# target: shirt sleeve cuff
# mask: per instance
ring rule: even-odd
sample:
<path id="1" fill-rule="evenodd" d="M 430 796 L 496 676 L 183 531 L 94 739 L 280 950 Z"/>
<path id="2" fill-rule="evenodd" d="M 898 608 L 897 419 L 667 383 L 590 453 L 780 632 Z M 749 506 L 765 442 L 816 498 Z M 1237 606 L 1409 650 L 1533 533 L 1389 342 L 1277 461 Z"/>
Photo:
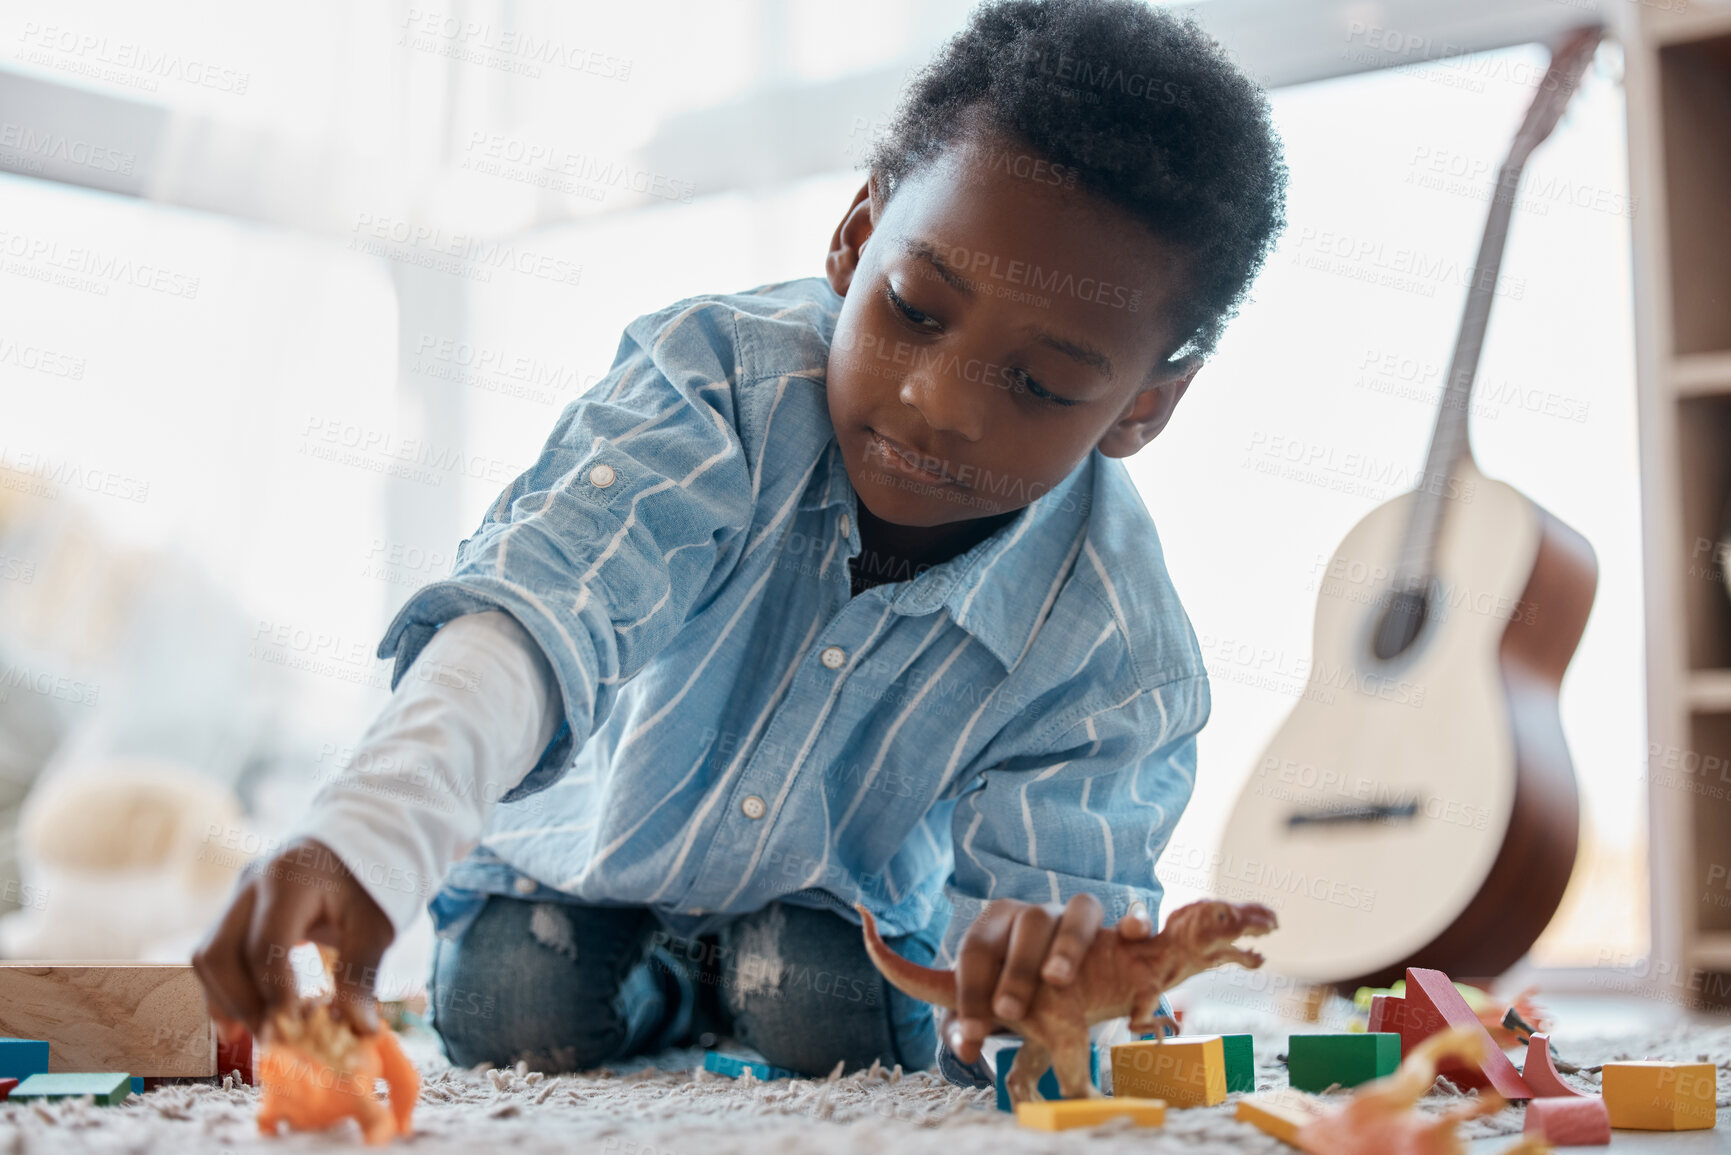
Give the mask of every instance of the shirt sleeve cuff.
<path id="1" fill-rule="evenodd" d="M 401 831 L 382 828 L 377 809 L 339 799 L 323 804 L 286 838 L 290 842 L 300 838 L 312 838 L 328 847 L 387 916 L 396 935 L 401 935 L 437 891 L 443 872 L 430 862 L 425 845 L 407 845 Z"/>

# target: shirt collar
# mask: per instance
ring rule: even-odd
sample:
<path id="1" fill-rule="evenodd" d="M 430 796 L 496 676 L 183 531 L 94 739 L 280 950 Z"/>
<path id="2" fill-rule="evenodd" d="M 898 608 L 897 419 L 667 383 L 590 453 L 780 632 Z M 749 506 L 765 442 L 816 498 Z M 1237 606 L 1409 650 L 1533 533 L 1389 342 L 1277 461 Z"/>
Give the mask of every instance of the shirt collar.
<path id="1" fill-rule="evenodd" d="M 1018 663 L 1055 602 L 1060 576 L 1073 566 L 1086 528 L 1100 461 L 1094 450 L 1068 476 L 1022 509 L 1019 515 L 972 548 L 901 583 L 889 601 L 893 611 L 906 615 L 924 615 L 940 607 L 948 609 L 954 621 L 993 653 L 1008 670 Z M 858 547 L 858 503 L 837 441 L 832 437 L 821 465 L 798 505 L 802 511 L 842 505 L 850 512 L 850 548 Z"/>

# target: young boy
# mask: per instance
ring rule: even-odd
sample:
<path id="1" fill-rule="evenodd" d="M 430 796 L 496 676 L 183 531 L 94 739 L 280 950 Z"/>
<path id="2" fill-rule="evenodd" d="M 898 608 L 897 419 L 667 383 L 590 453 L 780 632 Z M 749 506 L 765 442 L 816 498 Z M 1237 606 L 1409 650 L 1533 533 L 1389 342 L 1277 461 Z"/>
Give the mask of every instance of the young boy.
<path id="1" fill-rule="evenodd" d="M 1283 228 L 1285 172 L 1264 97 L 1203 33 L 1137 0 L 1002 0 L 984 5 L 915 83 L 830 242 L 824 276 L 683 301 L 628 325 L 611 373 L 563 413 L 536 464 L 500 494 L 450 575 L 409 598 L 379 648 L 396 659 L 393 699 L 285 850 L 253 872 L 195 957 L 214 1015 L 255 1028 L 293 992 L 286 949 L 310 938 L 340 949 L 339 997 L 365 1028 L 379 955 L 429 898 L 438 932 L 430 1001 L 452 1061 L 576 1071 L 725 1029 L 779 1065 L 816 1075 L 880 1060 L 976 1083 L 992 1012 L 1013 1018 L 1040 981 L 1063 985 L 1096 933 L 1148 936 L 1163 892 L 1153 867 L 1189 797 L 1210 696 L 1197 642 L 1167 575 L 1153 524 L 1122 463 L 1161 432 Z M 956 970 L 960 1011 L 942 1019 L 883 983 L 864 952 L 854 902 L 871 908 L 894 949 Z"/>

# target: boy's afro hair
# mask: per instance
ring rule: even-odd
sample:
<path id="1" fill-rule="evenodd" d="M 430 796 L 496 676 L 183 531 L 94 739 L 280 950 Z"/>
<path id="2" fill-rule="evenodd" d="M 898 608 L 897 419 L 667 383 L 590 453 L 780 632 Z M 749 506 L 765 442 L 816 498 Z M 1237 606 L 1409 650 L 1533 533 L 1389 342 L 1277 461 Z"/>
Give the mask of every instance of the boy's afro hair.
<path id="1" fill-rule="evenodd" d="M 912 82 L 892 123 L 864 159 L 890 197 L 911 174 L 937 157 L 960 133 L 984 127 L 1018 138 L 1036 154 L 1076 170 L 1076 183 L 1132 214 L 1156 235 L 1189 254 L 1188 292 L 1179 296 L 1180 353 L 1210 354 L 1284 227 L 1286 169 L 1263 91 L 1233 65 L 1221 47 L 1191 20 L 1182 21 L 1139 0 L 989 0 L 974 11 L 968 24 Z"/>

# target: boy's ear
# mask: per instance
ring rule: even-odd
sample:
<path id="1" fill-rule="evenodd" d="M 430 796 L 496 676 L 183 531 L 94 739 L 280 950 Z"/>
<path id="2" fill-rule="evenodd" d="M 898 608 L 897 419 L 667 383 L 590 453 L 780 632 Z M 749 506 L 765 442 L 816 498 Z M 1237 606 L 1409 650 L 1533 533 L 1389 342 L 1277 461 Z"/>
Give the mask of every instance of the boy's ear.
<path id="1" fill-rule="evenodd" d="M 872 173 L 858 191 L 832 237 L 825 264 L 827 280 L 838 295 L 845 296 L 860 262 L 865 244 L 871 235 L 875 224 L 876 178 Z"/>
<path id="2" fill-rule="evenodd" d="M 1159 367 L 1156 377 L 1143 386 L 1127 409 L 1100 440 L 1098 447 L 1105 456 L 1121 458 L 1131 456 L 1152 440 L 1164 429 L 1177 405 L 1204 362 L 1201 357 L 1193 355 Z"/>

